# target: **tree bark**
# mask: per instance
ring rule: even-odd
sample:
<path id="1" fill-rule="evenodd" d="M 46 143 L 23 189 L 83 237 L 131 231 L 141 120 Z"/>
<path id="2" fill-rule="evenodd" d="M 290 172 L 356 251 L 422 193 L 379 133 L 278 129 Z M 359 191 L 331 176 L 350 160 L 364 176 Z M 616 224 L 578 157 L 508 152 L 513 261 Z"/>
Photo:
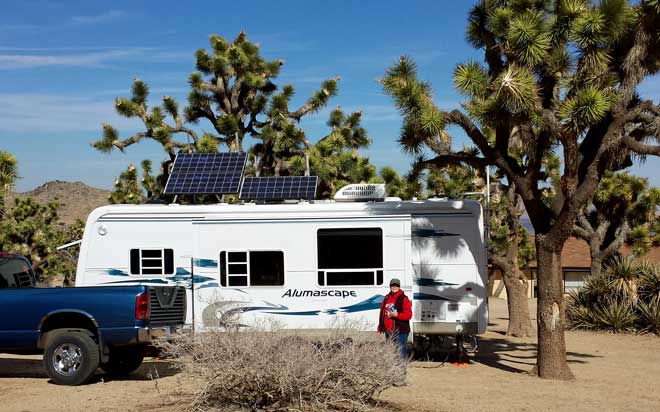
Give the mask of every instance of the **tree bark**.
<path id="1" fill-rule="evenodd" d="M 513 268 L 509 268 L 503 271 L 503 281 L 506 287 L 509 318 L 509 323 L 506 335 L 517 337 L 528 337 L 532 336 L 534 330 L 531 321 L 529 310 L 527 294 L 528 286 L 528 282 L 524 275 L 520 270 Z"/>
<path id="2" fill-rule="evenodd" d="M 590 269 L 590 272 L 591 276 L 598 276 L 601 274 L 602 270 L 602 260 L 603 260 L 601 256 L 595 255 L 592 253 Z"/>
<path id="3" fill-rule="evenodd" d="M 540 378 L 567 380 L 574 379 L 574 375 L 568 366 L 566 358 L 566 348 L 564 332 L 565 327 L 564 294 L 563 280 L 561 268 L 561 248 L 564 242 L 556 242 L 561 244 L 558 250 L 549 246 L 552 242 L 546 242 L 550 239 L 541 240 L 542 236 L 537 234 L 536 238 L 538 277 L 538 294 L 537 315 L 538 329 L 537 333 L 538 339 L 538 345 L 537 364 L 534 371 Z"/>

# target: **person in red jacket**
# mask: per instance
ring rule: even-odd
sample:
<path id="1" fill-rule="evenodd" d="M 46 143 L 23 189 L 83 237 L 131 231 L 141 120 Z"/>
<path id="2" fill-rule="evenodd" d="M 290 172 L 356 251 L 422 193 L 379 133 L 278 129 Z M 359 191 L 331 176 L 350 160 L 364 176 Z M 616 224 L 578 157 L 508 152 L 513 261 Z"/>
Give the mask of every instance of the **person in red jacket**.
<path id="1" fill-rule="evenodd" d="M 410 320 L 412 317 L 412 305 L 409 299 L 400 288 L 400 279 L 393 278 L 390 282 L 390 291 L 384 298 L 380 308 L 378 332 L 385 334 L 386 339 L 394 340 L 399 348 L 400 353 L 405 362 L 407 359 L 407 342 L 410 331 Z"/>

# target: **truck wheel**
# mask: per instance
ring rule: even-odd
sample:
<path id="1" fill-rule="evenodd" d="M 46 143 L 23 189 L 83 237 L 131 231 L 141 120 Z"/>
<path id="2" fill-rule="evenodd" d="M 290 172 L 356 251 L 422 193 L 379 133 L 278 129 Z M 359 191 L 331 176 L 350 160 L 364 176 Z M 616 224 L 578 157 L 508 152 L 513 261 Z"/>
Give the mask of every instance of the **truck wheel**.
<path id="1" fill-rule="evenodd" d="M 53 382 L 59 385 L 69 385 L 73 386 L 83 384 L 91 378 L 98 366 L 100 357 L 98 344 L 92 339 L 90 332 L 80 331 L 72 331 L 65 329 L 60 329 L 49 332 L 43 358 L 44 366 L 49 376 Z"/>
<path id="2" fill-rule="evenodd" d="M 101 368 L 110 375 L 119 376 L 126 376 L 138 369 L 144 360 L 145 347 L 141 345 L 133 346 L 114 348 L 110 351 L 109 358 L 109 362 L 101 364 Z"/>

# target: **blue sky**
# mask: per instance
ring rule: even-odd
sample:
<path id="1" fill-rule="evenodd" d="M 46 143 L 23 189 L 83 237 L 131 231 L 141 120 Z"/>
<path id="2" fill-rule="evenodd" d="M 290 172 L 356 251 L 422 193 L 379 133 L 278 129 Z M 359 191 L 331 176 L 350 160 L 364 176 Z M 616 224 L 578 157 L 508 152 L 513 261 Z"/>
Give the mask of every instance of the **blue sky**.
<path id="1" fill-rule="evenodd" d="M 242 29 L 250 39 L 260 44 L 264 56 L 286 60 L 277 84 L 291 83 L 297 88 L 293 106 L 301 105 L 324 78 L 341 76 L 339 95 L 330 101 L 329 108 L 301 122 L 311 139 L 316 140 L 328 133 L 325 123 L 329 109 L 340 105 L 346 111 L 363 110 L 363 123 L 374 142 L 365 152 L 377 166 L 392 165 L 404 174 L 412 159 L 401 152 L 396 143 L 401 121 L 389 98 L 383 94 L 376 80 L 403 53 L 417 59 L 421 76 L 433 83 L 436 103 L 443 108 L 457 107 L 460 99 L 451 84 L 451 74 L 456 63 L 470 59 L 480 59 L 481 55 L 466 44 L 464 37 L 466 15 L 473 1 L 420 1 L 405 3 L 398 1 L 343 1 L 325 2 L 291 1 L 214 2 L 148 1 L 79 2 L 27 0 L 4 5 L 0 18 L 0 150 L 9 150 L 18 157 L 20 179 L 17 185 L 19 191 L 29 190 L 49 180 L 81 181 L 93 186 L 110 189 L 117 175 L 129 164 L 148 158 L 158 162 L 164 156 L 158 144 L 146 142 L 109 155 L 95 151 L 89 144 L 100 136 L 101 124 L 106 122 L 116 126 L 125 138 L 141 129 L 139 122 L 118 117 L 113 110 L 114 97 L 127 96 L 133 77 L 144 79 L 152 90 L 150 102 L 157 104 L 165 94 L 176 97 L 183 106 L 187 92 L 187 76 L 194 68 L 194 50 L 208 47 L 208 35 L 215 33 L 231 39 Z M 659 160 L 651 159 L 633 172 L 649 177 L 653 184 L 660 185 L 658 174 Z M 660 99 L 660 80 L 656 77 L 645 82 L 641 89 L 642 96 L 656 100 Z M 462 137 L 457 135 L 457 145 L 462 144 Z"/>

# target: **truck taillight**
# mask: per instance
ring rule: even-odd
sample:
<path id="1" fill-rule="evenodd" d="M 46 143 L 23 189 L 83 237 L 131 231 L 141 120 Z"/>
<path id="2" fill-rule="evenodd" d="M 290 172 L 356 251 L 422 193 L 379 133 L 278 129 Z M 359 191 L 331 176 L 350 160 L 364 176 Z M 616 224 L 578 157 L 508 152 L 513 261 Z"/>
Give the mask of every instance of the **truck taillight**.
<path id="1" fill-rule="evenodd" d="M 146 291 L 136 296 L 135 311 L 135 320 L 148 320 L 149 314 L 149 295 L 148 291 Z"/>

